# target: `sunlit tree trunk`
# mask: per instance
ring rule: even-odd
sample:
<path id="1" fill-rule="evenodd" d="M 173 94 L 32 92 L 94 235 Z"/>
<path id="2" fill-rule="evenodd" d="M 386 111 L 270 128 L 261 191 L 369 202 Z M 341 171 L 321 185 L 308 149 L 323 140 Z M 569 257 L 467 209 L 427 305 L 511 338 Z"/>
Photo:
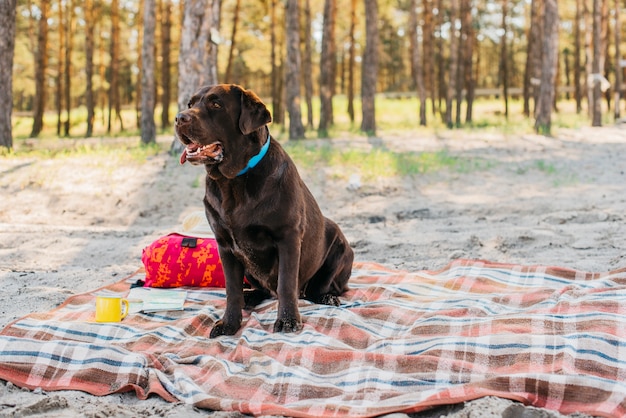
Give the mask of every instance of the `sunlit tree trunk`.
<path id="1" fill-rule="evenodd" d="M 154 110 L 156 101 L 155 96 L 155 43 L 156 21 L 156 9 L 155 0 L 144 0 L 143 29 L 142 59 L 143 63 L 143 70 L 141 74 L 141 117 L 140 121 L 141 137 L 142 144 L 156 143 L 156 127 L 154 117 Z"/>
<path id="2" fill-rule="evenodd" d="M 109 68 L 110 73 L 109 80 L 108 107 L 107 133 L 111 133 L 112 127 L 113 111 L 115 111 L 116 116 L 120 124 L 120 130 L 124 130 L 121 114 L 121 104 L 119 90 L 119 36 L 119 0 L 111 0 L 111 36 L 109 48 L 110 63 Z"/>
<path id="3" fill-rule="evenodd" d="M 64 59 L 65 35 L 67 27 L 64 23 L 64 10 L 63 5 L 60 1 L 58 4 L 58 25 L 57 25 L 59 41 L 58 42 L 57 69 L 57 73 L 55 81 L 55 96 L 54 100 L 57 113 L 57 136 L 61 136 L 61 132 L 63 123 L 63 84 L 64 76 L 63 68 L 65 60 Z"/>
<path id="4" fill-rule="evenodd" d="M 272 115 L 274 123 L 280 124 L 284 123 L 283 98 L 283 86 L 282 82 L 283 78 L 283 70 L 282 65 L 278 64 L 278 61 L 282 62 L 282 55 L 278 51 L 282 50 L 279 46 L 278 34 L 276 29 L 278 22 L 276 14 L 278 6 L 278 0 L 271 0 L 270 21 L 271 56 L 272 66 L 271 82 L 272 96 Z"/>
<path id="5" fill-rule="evenodd" d="M 508 86 L 509 81 L 508 64 L 508 58 L 507 41 L 508 33 L 507 28 L 508 0 L 502 0 L 502 24 L 501 26 L 503 34 L 501 38 L 500 53 L 500 70 L 504 104 L 505 108 L 504 113 L 505 118 L 508 119 L 509 113 Z"/>
<path id="6" fill-rule="evenodd" d="M 93 60 L 94 48 L 94 29 L 95 23 L 94 4 L 93 0 L 86 0 L 84 5 L 85 31 L 85 68 L 86 80 L 85 99 L 87 110 L 87 127 L 85 135 L 86 137 L 90 137 L 93 135 L 93 131 L 95 115 L 95 103 L 93 83 L 94 64 Z"/>
<path id="7" fill-rule="evenodd" d="M 238 25 L 240 10 L 241 0 L 236 0 L 233 12 L 233 20 L 230 41 L 230 45 L 228 58 L 224 81 L 229 83 L 232 82 L 232 70 L 234 55 L 236 48 L 236 40 Z"/>
<path id="8" fill-rule="evenodd" d="M 537 103 L 538 107 L 535 128 L 536 132 L 546 135 L 550 135 L 551 131 L 551 117 L 553 105 L 558 55 L 558 31 L 559 21 L 557 0 L 545 0 L 544 19 L 543 25 L 544 29 L 544 36 L 541 44 L 542 48 L 542 55 L 541 78 L 539 89 L 539 99 Z"/>
<path id="9" fill-rule="evenodd" d="M 615 8 L 614 12 L 615 24 L 614 34 L 615 38 L 615 85 L 614 92 L 615 96 L 614 115 L 615 120 L 619 120 L 621 116 L 620 113 L 620 107 L 622 83 L 621 49 L 621 25 L 620 0 L 615 0 Z"/>
<path id="10" fill-rule="evenodd" d="M 538 74 L 541 61 L 541 48 L 540 43 L 542 38 L 541 9 L 542 11 L 541 1 L 537 0 L 532 0 L 530 22 L 528 33 L 528 38 L 527 53 L 524 73 L 523 94 L 524 103 L 523 104 L 523 114 L 529 118 L 531 114 L 530 102 L 531 96 L 535 99 L 534 104 L 536 108 L 536 95 Z"/>
<path id="11" fill-rule="evenodd" d="M 66 17 L 65 22 L 67 29 L 67 35 L 65 38 L 65 52 L 64 79 L 63 87 L 64 89 L 64 100 L 66 115 L 63 128 L 63 133 L 67 138 L 70 134 L 70 129 L 71 123 L 70 119 L 71 105 L 71 92 L 72 82 L 71 78 L 72 66 L 72 51 L 74 28 L 74 10 L 73 1 L 69 0 L 66 6 Z"/>
<path id="12" fill-rule="evenodd" d="M 366 42 L 362 64 L 361 92 L 362 106 L 362 115 L 361 130 L 371 136 L 376 136 L 376 123 L 375 100 L 378 70 L 378 42 L 379 38 L 378 17 L 378 5 L 377 0 L 365 0 Z"/>
<path id="13" fill-rule="evenodd" d="M 216 45 L 211 43 L 211 28 L 214 27 L 216 21 L 214 3 L 221 0 L 206 1 L 202 0 L 186 0 L 184 3 L 183 18 L 178 67 L 178 94 L 177 103 L 179 111 L 185 109 L 194 92 L 202 86 L 217 83 L 215 63 L 211 50 L 216 49 Z M 182 151 L 182 145 L 179 141 L 173 140 L 171 152 L 178 153 Z"/>
<path id="14" fill-rule="evenodd" d="M 593 0 L 592 22 L 592 31 L 593 35 L 592 40 L 592 48 L 593 52 L 591 81 L 592 97 L 592 126 L 602 126 L 601 94 L 601 86 L 600 79 L 601 75 L 600 70 L 602 68 L 601 63 L 602 46 L 601 25 L 601 0 Z"/>
<path id="15" fill-rule="evenodd" d="M 575 41 L 574 50 L 574 83 L 576 107 L 576 113 L 579 114 L 582 110 L 582 101 L 581 78 L 581 71 L 582 67 L 581 58 L 581 33 L 580 29 L 582 16 L 581 7 L 581 0 L 576 0 L 576 8 L 574 32 Z"/>
<path id="16" fill-rule="evenodd" d="M 417 0 L 411 0 L 409 14 L 409 33 L 410 45 L 411 71 L 418 97 L 419 103 L 419 115 L 420 125 L 426 126 L 426 96 L 424 86 L 423 66 L 422 63 L 423 62 L 418 34 L 418 23 Z"/>
<path id="17" fill-rule="evenodd" d="M 436 115 L 436 88 L 434 68 L 434 60 L 435 56 L 433 47 L 434 43 L 434 30 L 432 8 L 432 0 L 423 0 L 423 13 L 424 17 L 423 36 L 424 66 L 424 82 L 428 89 L 428 94 L 431 100 L 431 110 L 433 115 Z"/>
<path id="18" fill-rule="evenodd" d="M 300 94 L 301 82 L 301 76 L 300 72 L 301 66 L 299 22 L 299 4 L 298 0 L 287 0 L 285 11 L 287 52 L 286 79 L 287 111 L 289 115 L 289 140 L 304 139 L 304 128 L 301 117 L 301 98 Z"/>
<path id="19" fill-rule="evenodd" d="M 35 89 L 34 106 L 33 125 L 30 137 L 37 137 L 43 129 L 43 119 L 47 94 L 45 82 L 46 78 L 48 41 L 48 0 L 41 0 L 39 7 L 41 13 L 38 20 L 37 45 L 37 49 L 35 55 Z"/>
<path id="20" fill-rule="evenodd" d="M 305 8 L 304 15 L 304 26 L 303 30 L 304 36 L 304 44 L 305 50 L 303 60 L 303 79 L 305 95 L 305 99 L 307 108 L 307 125 L 309 128 L 313 128 L 313 105 L 312 101 L 313 97 L 313 77 L 312 58 L 313 54 L 312 39 L 312 30 L 310 0 L 305 0 L 304 4 Z"/>
<path id="21" fill-rule="evenodd" d="M 0 85 L 4 86 L 0 91 L 0 146 L 9 149 L 13 148 L 12 133 L 12 125 L 11 121 L 13 97 L 12 90 L 12 74 L 16 32 L 16 0 L 4 0 L 0 2 Z"/>
<path id="22" fill-rule="evenodd" d="M 324 5 L 324 18 L 320 64 L 320 118 L 318 132 L 318 136 L 323 137 L 328 137 L 328 128 L 333 122 L 333 108 L 332 103 L 335 90 L 335 68 L 336 64 L 335 41 L 336 0 L 325 0 Z"/>
<path id="23" fill-rule="evenodd" d="M 471 123 L 473 118 L 473 106 L 475 90 L 475 83 L 473 59 L 475 39 L 475 32 L 473 26 L 471 0 L 463 0 L 463 29 L 465 41 L 463 49 L 464 73 L 463 75 L 466 92 L 466 110 L 465 123 Z"/>
<path id="24" fill-rule="evenodd" d="M 161 41 L 161 82 L 162 86 L 161 104 L 162 108 L 161 117 L 161 128 L 166 129 L 170 124 L 169 108 L 172 94 L 171 89 L 171 47 L 170 49 L 172 21 L 171 15 L 173 6 L 171 0 L 162 0 Z"/>
<path id="25" fill-rule="evenodd" d="M 449 127 L 453 126 L 452 112 L 454 95 L 456 90 L 456 84 L 458 73 L 458 45 L 459 41 L 456 29 L 456 22 L 458 18 L 459 10 L 459 6 L 457 1 L 452 1 L 450 9 L 450 43 L 449 48 L 450 54 L 449 63 L 448 84 L 447 88 L 446 99 L 445 124 Z"/>
<path id="26" fill-rule="evenodd" d="M 355 119 L 354 100 L 355 82 L 355 59 L 356 61 L 355 52 L 355 34 L 357 19 L 356 8 L 357 4 L 357 0 L 350 0 L 350 15 L 349 44 L 348 71 L 348 83 L 347 92 L 348 102 L 347 111 L 351 122 L 354 123 Z"/>

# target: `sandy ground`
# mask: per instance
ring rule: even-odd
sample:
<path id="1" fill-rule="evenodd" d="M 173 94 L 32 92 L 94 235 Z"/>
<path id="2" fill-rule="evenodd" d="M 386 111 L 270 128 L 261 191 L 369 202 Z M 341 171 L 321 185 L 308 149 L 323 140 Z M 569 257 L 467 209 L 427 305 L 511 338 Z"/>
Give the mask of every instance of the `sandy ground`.
<path id="1" fill-rule="evenodd" d="M 367 180 L 344 167 L 317 167 L 300 171 L 326 215 L 339 223 L 352 245 L 358 261 L 374 261 L 402 269 L 438 269 L 458 257 L 487 259 L 500 262 L 560 265 L 588 271 L 606 271 L 626 266 L 626 127 L 558 131 L 555 139 L 529 135 L 446 133 L 430 137 L 414 137 L 407 133 L 377 140 L 351 139 L 352 145 L 367 149 L 381 145 L 395 151 L 443 151 L 471 164 L 444 169 L 407 178 L 383 178 Z M 0 328 L 27 313 L 52 309 L 70 296 L 117 281 L 141 267 L 141 250 L 153 240 L 179 226 L 186 214 L 201 209 L 203 169 L 189 165 L 180 166 L 177 159 L 162 153 L 142 163 L 104 154 L 43 158 L 0 158 Z M 158 398 L 138 401 L 132 393 L 97 398 L 81 392 L 29 392 L 0 380 L 0 416 L 93 417 L 122 416 L 234 416 L 238 414 L 212 413 L 165 402 Z M 522 407 L 507 400 L 488 398 L 416 415 L 422 417 L 490 417 L 558 417 L 556 413 Z M 345 146 L 347 141 L 335 140 L 332 146 Z"/>

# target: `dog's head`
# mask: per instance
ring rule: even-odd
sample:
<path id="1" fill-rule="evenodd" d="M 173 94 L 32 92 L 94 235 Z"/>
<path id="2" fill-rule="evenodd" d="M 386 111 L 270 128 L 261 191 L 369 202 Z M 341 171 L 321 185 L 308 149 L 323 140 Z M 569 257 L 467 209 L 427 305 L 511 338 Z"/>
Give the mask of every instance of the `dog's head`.
<path id="1" fill-rule="evenodd" d="M 214 166 L 227 178 L 234 178 L 247 164 L 250 158 L 257 154 L 267 139 L 266 125 L 271 122 L 270 112 L 256 94 L 237 85 L 220 84 L 200 88 L 189 101 L 187 109 L 178 113 L 175 122 L 176 137 L 186 146 L 180 158 L 181 165 L 187 161 L 192 164 Z"/>

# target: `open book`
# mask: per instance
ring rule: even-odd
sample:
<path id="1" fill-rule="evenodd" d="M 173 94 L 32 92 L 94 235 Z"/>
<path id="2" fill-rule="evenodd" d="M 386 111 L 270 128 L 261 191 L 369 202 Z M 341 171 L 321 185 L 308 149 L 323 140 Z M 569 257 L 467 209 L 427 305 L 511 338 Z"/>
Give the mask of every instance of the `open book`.
<path id="1" fill-rule="evenodd" d="M 130 306 L 129 313 L 166 311 L 179 310 L 184 310 L 184 304 L 187 294 L 186 290 L 176 289 L 148 288 L 146 287 L 136 287 L 131 289 L 127 297 Z"/>

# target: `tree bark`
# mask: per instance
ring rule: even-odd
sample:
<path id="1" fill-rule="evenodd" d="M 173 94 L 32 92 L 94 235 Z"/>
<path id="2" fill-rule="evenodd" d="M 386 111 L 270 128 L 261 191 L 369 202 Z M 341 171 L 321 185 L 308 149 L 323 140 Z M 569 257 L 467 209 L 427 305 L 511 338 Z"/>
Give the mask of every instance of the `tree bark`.
<path id="1" fill-rule="evenodd" d="M 64 89 L 64 100 L 66 115 L 63 126 L 63 132 L 64 136 L 69 137 L 71 123 L 70 119 L 71 105 L 71 77 L 72 65 L 71 60 L 74 29 L 74 12 L 73 1 L 69 0 L 66 6 L 66 17 L 65 22 L 67 31 L 67 35 L 65 38 L 65 52 L 64 79 L 63 87 Z"/>
<path id="2" fill-rule="evenodd" d="M 162 58 L 161 65 L 161 79 L 162 87 L 161 104 L 162 108 L 161 117 L 161 128 L 166 129 L 170 124 L 169 108 L 171 100 L 171 84 L 170 80 L 171 74 L 171 47 L 170 49 L 172 21 L 171 15 L 173 6 L 171 0 L 162 0 L 161 42 L 161 54 Z"/>
<path id="3" fill-rule="evenodd" d="M 16 32 L 16 0 L 0 1 L 0 85 L 4 86 L 0 91 L 0 146 L 11 150 L 13 146 L 12 133 L 12 125 L 11 121 L 13 97 L 12 90 L 12 74 Z"/>
<path id="4" fill-rule="evenodd" d="M 39 5 L 41 14 L 38 22 L 37 45 L 37 50 L 35 56 L 35 87 L 34 108 L 33 125 L 30 137 L 37 137 L 43 129 L 43 118 L 47 93 L 45 84 L 47 64 L 48 28 L 48 0 L 42 0 Z"/>
<path id="5" fill-rule="evenodd" d="M 85 18 L 85 50 L 86 60 L 85 64 L 86 84 L 85 98 L 87 110 L 87 127 L 85 136 L 88 138 L 93 135 L 93 131 L 95 115 L 95 102 L 93 86 L 93 82 L 94 64 L 93 60 L 94 48 L 94 31 L 95 21 L 94 4 L 93 0 L 85 0 L 85 10 L 84 14 Z"/>
<path id="6" fill-rule="evenodd" d="M 65 60 L 64 59 L 65 35 L 67 31 L 67 28 L 63 21 L 65 21 L 63 4 L 59 1 L 58 8 L 58 25 L 57 25 L 59 41 L 58 42 L 57 69 L 57 73 L 55 81 L 56 84 L 54 101 L 57 112 L 57 136 L 61 136 L 61 132 L 63 124 L 63 86 L 64 76 L 63 68 Z"/>
<path id="7" fill-rule="evenodd" d="M 424 81 L 426 86 L 428 86 L 428 94 L 431 100 L 431 111 L 434 116 L 436 113 L 436 88 L 434 66 L 434 60 L 435 56 L 433 47 L 434 43 L 434 26 L 431 0 L 423 0 L 424 16 L 423 36 L 424 66 Z"/>
<path id="8" fill-rule="evenodd" d="M 556 77 L 557 64 L 558 60 L 558 29 L 559 21 L 557 0 L 546 0 L 545 3 L 543 27 L 545 32 L 542 44 L 542 55 L 541 80 L 539 88 L 539 95 L 537 115 L 535 125 L 535 132 L 546 135 L 550 135 L 551 131 L 551 116 L 555 92 L 554 85 Z"/>
<path id="9" fill-rule="evenodd" d="M 148 144 L 156 142 L 156 128 L 154 116 L 154 110 L 156 101 L 155 94 L 155 43 L 156 21 L 156 9 L 155 0 L 144 0 L 143 29 L 142 59 L 143 65 L 143 70 L 141 74 L 141 116 L 140 120 L 141 136 L 141 144 Z"/>
<path id="10" fill-rule="evenodd" d="M 575 49 L 574 56 L 574 83 L 576 107 L 576 113 L 579 114 L 582 110 L 582 100 L 581 77 L 581 70 L 582 66 L 581 59 L 581 33 L 580 28 L 582 16 L 581 5 L 581 0 L 576 0 L 575 24 L 574 29 L 575 42 L 574 49 Z"/>
<path id="11" fill-rule="evenodd" d="M 287 103 L 287 110 L 289 114 L 289 140 L 304 139 L 304 128 L 301 117 L 301 101 L 300 90 L 301 84 L 300 69 L 301 65 L 299 23 L 299 13 L 298 0 L 287 0 L 285 12 L 287 49 L 286 87 Z"/>
<path id="12" fill-rule="evenodd" d="M 232 82 L 232 68 L 233 64 L 234 52 L 236 48 L 236 37 L 237 33 L 240 9 L 241 0 L 236 0 L 234 9 L 233 14 L 233 21 L 230 40 L 231 41 L 225 75 L 225 82 Z"/>
<path id="13" fill-rule="evenodd" d="M 500 70 L 502 87 L 504 104 L 505 108 L 504 113 L 505 119 L 508 119 L 509 113 L 508 86 L 509 81 L 508 66 L 508 60 L 507 39 L 508 35 L 507 28 L 508 0 L 502 0 L 502 24 L 501 26 L 503 34 L 501 38 Z"/>
<path id="14" fill-rule="evenodd" d="M 456 83 L 458 75 L 458 46 L 459 40 L 456 31 L 456 23 L 459 12 L 458 2 L 453 0 L 450 10 L 450 45 L 449 49 L 450 53 L 449 63 L 450 62 L 446 100 L 445 124 L 449 127 L 453 127 L 452 110 L 453 99 L 456 89 Z"/>
<path id="15" fill-rule="evenodd" d="M 120 123 L 120 130 L 124 131 L 123 123 L 120 112 L 121 108 L 119 89 L 119 4 L 119 0 L 111 0 L 111 36 L 109 48 L 110 62 L 109 68 L 110 70 L 108 100 L 108 110 L 107 133 L 111 133 L 112 128 L 113 110 Z"/>
<path id="16" fill-rule="evenodd" d="M 365 132 L 369 136 L 376 136 L 376 123 L 375 100 L 378 70 L 378 40 L 379 36 L 378 19 L 378 4 L 377 0 L 365 0 L 366 42 L 362 64 L 362 79 L 361 86 L 362 108 L 362 114 L 361 131 Z"/>
<path id="17" fill-rule="evenodd" d="M 357 19 L 356 8 L 357 0 L 351 0 L 350 18 L 349 41 L 348 83 L 347 92 L 348 102 L 347 111 L 351 122 L 354 123 L 355 119 L 354 102 L 354 92 L 355 88 L 354 84 L 355 70 L 355 59 L 356 61 L 355 52 L 355 34 Z"/>
<path id="18" fill-rule="evenodd" d="M 312 57 L 313 53 L 312 42 L 311 15 L 310 0 L 305 0 L 305 10 L 304 29 L 305 37 L 304 41 L 305 51 L 303 59 L 303 76 L 305 95 L 305 99 L 307 107 L 307 127 L 312 129 L 314 124 L 313 119 L 313 105 L 312 101 L 313 95 L 313 78 Z"/>
<path id="19" fill-rule="evenodd" d="M 614 117 L 617 122 L 621 116 L 620 103 L 621 99 L 622 79 L 621 52 L 620 43 L 621 45 L 621 25 L 620 0 L 615 0 L 614 10 L 615 16 L 615 27 L 614 31 L 615 41 L 615 83 L 614 92 L 615 96 L 614 111 Z"/>
<path id="20" fill-rule="evenodd" d="M 423 62 L 418 34 L 418 23 L 417 0 L 411 0 L 409 13 L 409 34 L 410 46 L 411 72 L 414 84 L 416 89 L 419 102 L 419 122 L 421 126 L 426 126 L 426 96 L 424 86 Z"/>
<path id="21" fill-rule="evenodd" d="M 212 23 L 212 3 L 202 0 L 187 0 L 184 4 L 184 11 L 179 60 L 178 98 L 177 102 L 179 111 L 185 109 L 190 98 L 197 89 L 203 86 L 217 83 L 216 79 L 212 77 L 210 54 L 212 48 L 210 34 Z"/>
<path id="22" fill-rule="evenodd" d="M 215 57 L 214 53 L 217 47 L 211 43 L 211 29 L 218 20 L 214 15 L 217 9 L 214 3 L 222 0 L 207 1 L 203 0 L 185 0 L 184 5 L 182 30 L 180 44 L 178 71 L 178 94 L 177 103 L 179 111 L 186 109 L 189 101 L 195 91 L 200 87 L 217 83 L 217 73 Z M 177 153 L 182 151 L 182 145 L 179 141 L 173 140 L 171 152 Z"/>
<path id="23" fill-rule="evenodd" d="M 591 80 L 592 98 L 592 126 L 602 126 L 601 92 L 600 78 L 601 76 L 600 69 L 602 68 L 601 63 L 602 45 L 601 26 L 601 0 L 593 0 L 592 31 L 593 35 L 592 42 L 592 47 L 593 51 Z"/>
<path id="24" fill-rule="evenodd" d="M 318 137 L 328 137 L 328 128 L 333 122 L 333 96 L 335 92 L 335 78 L 336 58 L 335 35 L 336 9 L 337 7 L 336 0 L 325 0 L 324 5 L 324 16 L 322 40 L 322 47 L 320 61 L 320 118 L 318 132 Z"/>
<path id="25" fill-rule="evenodd" d="M 475 88 L 474 66 L 473 61 L 475 37 L 475 32 L 472 25 L 471 0 L 463 0 L 464 8 L 463 21 L 464 19 L 463 27 L 464 35 L 466 40 L 463 49 L 464 53 L 463 57 L 464 65 L 464 74 L 463 74 L 466 93 L 466 110 L 465 123 L 471 123 L 473 118 L 473 107 Z"/>
<path id="26" fill-rule="evenodd" d="M 542 38 L 541 21 L 541 2 L 538 0 L 532 0 L 531 9 L 530 25 L 528 33 L 528 37 L 527 54 L 524 75 L 523 92 L 523 114 L 529 118 L 531 114 L 530 103 L 531 96 L 535 98 L 537 89 L 536 84 L 538 69 L 541 63 L 541 51 L 540 42 Z M 535 101 L 536 108 L 536 100 Z"/>

